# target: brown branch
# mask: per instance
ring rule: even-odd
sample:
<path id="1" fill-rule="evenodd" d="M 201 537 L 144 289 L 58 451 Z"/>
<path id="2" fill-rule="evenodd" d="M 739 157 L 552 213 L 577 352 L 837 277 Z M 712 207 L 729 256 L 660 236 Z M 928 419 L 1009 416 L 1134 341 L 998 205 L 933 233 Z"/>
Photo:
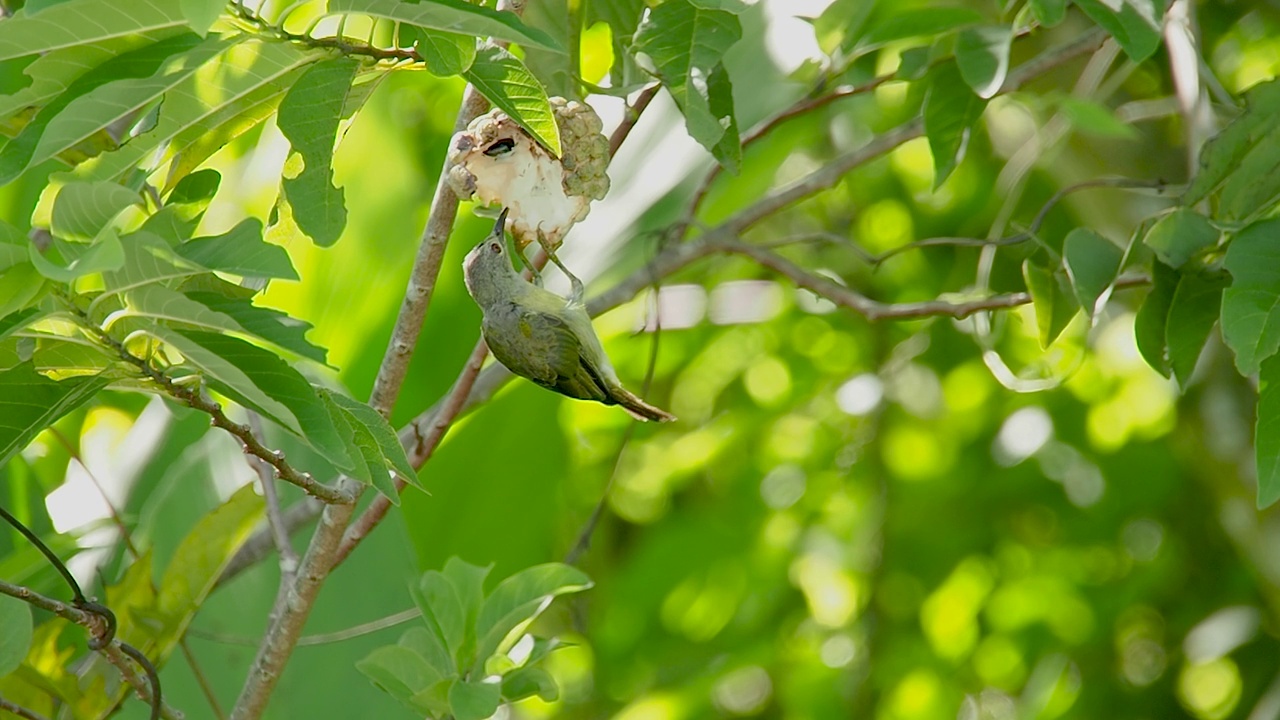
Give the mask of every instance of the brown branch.
<path id="1" fill-rule="evenodd" d="M 248 31 L 269 40 L 286 41 L 309 49 L 328 49 L 337 50 L 345 55 L 368 57 L 376 61 L 423 63 L 423 57 L 413 48 L 380 48 L 369 43 L 351 42 L 340 32 L 337 37 L 317 38 L 305 33 L 300 34 L 287 31 L 283 28 L 284 20 L 278 18 L 278 24 L 271 23 L 247 8 L 240 2 L 230 2 L 233 17 L 248 25 Z"/>
<path id="2" fill-rule="evenodd" d="M 23 586 L 13 584 L 0 580 L 0 594 L 10 596 L 63 618 L 86 629 L 92 639 L 100 638 L 105 639 L 111 631 L 104 616 L 43 595 Z M 150 703 L 152 699 L 151 685 L 138 675 L 124 649 L 125 644 L 115 638 L 97 650 L 107 661 L 114 665 L 128 684 L 132 686 L 139 696 Z M 161 701 L 160 714 L 169 720 L 181 720 L 183 715 Z M 90 647 L 94 647 L 91 639 Z"/>
<path id="3" fill-rule="evenodd" d="M 48 720 L 44 716 L 40 714 L 0 697 L 0 709 L 8 712 L 24 720 Z"/>
<path id="4" fill-rule="evenodd" d="M 654 84 L 641 92 L 633 105 L 627 106 L 623 120 L 610 136 L 609 147 L 610 158 L 616 155 L 621 146 L 656 95 L 661 88 L 661 84 Z"/>
<path id="5" fill-rule="evenodd" d="M 269 464 L 282 480 L 298 486 L 309 494 L 327 503 L 351 505 L 355 499 L 352 493 L 328 486 L 315 480 L 309 473 L 300 472 L 287 462 L 283 452 L 266 448 L 248 426 L 232 421 L 225 413 L 219 404 L 205 398 L 199 391 L 177 383 L 163 372 L 152 366 L 150 362 L 133 354 L 121 343 L 92 321 L 72 303 L 68 302 L 72 309 L 83 321 L 83 325 L 105 344 L 113 349 L 121 359 L 137 368 L 145 379 L 149 379 L 166 394 L 193 408 L 209 415 L 213 425 L 226 431 L 241 441 L 243 451 Z"/>
<path id="6" fill-rule="evenodd" d="M 437 405 L 438 411 L 429 416 L 421 417 L 410 424 L 409 431 L 413 443 L 408 452 L 410 463 L 417 469 L 422 467 L 430 458 L 461 411 L 488 353 L 487 344 L 480 338 L 465 364 L 462 371 L 449 392 Z M 382 520 L 391 507 L 391 502 L 385 495 L 378 495 L 360 516 L 346 530 L 334 558 L 333 566 L 340 565 Z M 401 492 L 406 484 L 398 478 L 395 482 L 397 492 Z"/>

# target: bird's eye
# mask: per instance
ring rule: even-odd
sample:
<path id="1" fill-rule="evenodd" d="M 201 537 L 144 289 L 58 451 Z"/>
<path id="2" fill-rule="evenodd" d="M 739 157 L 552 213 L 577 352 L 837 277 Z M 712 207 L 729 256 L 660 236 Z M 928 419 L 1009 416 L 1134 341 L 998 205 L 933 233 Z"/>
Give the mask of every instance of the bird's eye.
<path id="1" fill-rule="evenodd" d="M 511 152 L 515 144 L 513 139 L 509 138 L 505 138 L 495 142 L 483 151 L 486 156 L 497 157 L 505 154 Z"/>
<path id="2" fill-rule="evenodd" d="M 489 248 L 493 254 L 499 254 L 503 251 L 500 243 L 495 242 L 490 244 Z"/>

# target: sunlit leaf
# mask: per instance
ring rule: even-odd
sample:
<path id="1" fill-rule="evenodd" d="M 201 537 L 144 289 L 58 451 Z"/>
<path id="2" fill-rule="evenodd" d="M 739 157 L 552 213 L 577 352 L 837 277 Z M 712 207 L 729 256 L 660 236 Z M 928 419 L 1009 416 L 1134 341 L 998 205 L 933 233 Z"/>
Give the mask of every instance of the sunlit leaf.
<path id="1" fill-rule="evenodd" d="M 1098 301 L 1111 286 L 1117 276 L 1124 254 L 1122 250 L 1106 239 L 1085 228 L 1076 228 L 1065 238 L 1063 247 L 1064 265 L 1080 305 L 1091 318 L 1095 314 Z"/>
<path id="2" fill-rule="evenodd" d="M 181 257 L 208 269 L 231 273 L 247 277 L 292 279 L 297 280 L 298 276 L 286 251 L 282 247 L 264 241 L 262 223 L 255 218 L 247 218 L 222 235 L 198 237 L 178 246 L 176 250 Z"/>
<path id="3" fill-rule="evenodd" d="M 526 625 L 544 609 L 549 599 L 564 594 L 582 591 L 592 586 L 590 579 L 576 568 L 558 563 L 550 563 L 525 569 L 501 581 L 485 600 L 476 621 L 476 636 L 478 640 L 477 666 L 481 667 L 488 657 L 505 649 L 504 642 L 513 631 Z"/>
<path id="4" fill-rule="evenodd" d="M 1160 43 L 1164 1 L 1160 0 L 1074 0 L 1075 4 L 1115 39 L 1133 61 L 1140 62 L 1154 54 Z"/>
<path id="5" fill-rule="evenodd" d="M 352 58 L 336 58 L 315 64 L 304 72 L 280 104 L 277 121 L 280 129 L 303 160 L 304 168 L 297 177 L 283 178 L 283 192 L 294 212 L 295 221 L 300 229 L 320 246 L 327 247 L 335 244 L 345 227 L 347 215 L 343 190 L 333 185 L 331 166 L 336 139 L 346 100 L 360 63 Z"/>
<path id="6" fill-rule="evenodd" d="M 1180 208 L 1162 218 L 1152 227 L 1143 240 L 1165 264 L 1176 269 L 1180 267 L 1203 249 L 1216 245 L 1221 234 L 1204 216 L 1188 208 Z"/>
<path id="7" fill-rule="evenodd" d="M 253 305 L 248 298 L 233 298 L 211 292 L 186 291 L 187 296 L 209 308 L 232 318 L 245 331 L 280 347 L 321 363 L 325 363 L 326 351 L 306 340 L 306 334 L 313 326 L 309 323 L 292 317 L 285 313 L 270 308 Z"/>
<path id="8" fill-rule="evenodd" d="M 959 69 L 955 63 L 947 62 L 937 69 L 930 80 L 924 102 L 923 115 L 926 136 L 934 159 L 934 189 L 941 187 L 964 156 L 973 127 L 981 117 L 987 102 L 976 96 L 961 78 Z"/>
<path id="9" fill-rule="evenodd" d="M 1063 331 L 1079 309 L 1079 304 L 1064 275 L 1034 264 L 1030 259 L 1023 263 L 1023 276 L 1033 302 L 1041 346 L 1047 348 Z"/>
<path id="10" fill-rule="evenodd" d="M 717 146 L 732 121 L 732 116 L 715 112 L 710 94 L 711 76 L 725 54 L 742 36 L 742 28 L 737 16 L 727 11 L 702 9 L 685 0 L 671 0 L 652 10 L 636 32 L 633 50 L 648 55 L 664 85 L 683 112 L 690 135 L 710 151 Z M 722 100 L 718 105 L 731 110 Z"/>
<path id="11" fill-rule="evenodd" d="M 1003 84 L 1009 68 L 1009 55 L 1013 37 L 1012 28 L 1005 26 L 981 26 L 962 30 L 959 34 L 955 51 L 956 61 L 963 79 L 981 99 L 989 99 L 997 93 Z"/>
<path id="12" fill-rule="evenodd" d="M 117 0 L 107 3 L 96 0 L 68 0 L 32 16 L 21 13 L 0 23 L 0 60 L 54 50 L 148 31 L 183 26 L 186 22 L 177 3 L 146 0 Z"/>
<path id="13" fill-rule="evenodd" d="M 473 36 L 418 29 L 414 46 L 422 57 L 427 68 L 433 75 L 444 77 L 460 74 L 470 68 L 477 55 L 476 40 Z"/>
<path id="14" fill-rule="evenodd" d="M 195 524 L 176 549 L 159 581 L 158 610 L 167 621 L 157 649 L 160 660 L 171 652 L 215 585 L 227 564 L 264 518 L 264 500 L 251 483 L 242 487 L 222 504 Z"/>
<path id="15" fill-rule="evenodd" d="M 205 36 L 226 6 L 226 3 L 219 0 L 179 0 L 180 9 L 188 24 L 199 34 Z"/>
<path id="16" fill-rule="evenodd" d="M 549 35 L 526 25 L 514 13 L 496 11 L 487 7 L 468 3 L 463 0 L 431 0 L 427 2 L 409 2 L 405 0 L 328 0 L 328 12 L 353 12 L 405 22 L 420 27 L 454 33 L 488 37 L 551 50 L 565 51 Z"/>
<path id="17" fill-rule="evenodd" d="M 147 329 L 150 333 L 180 353 L 192 367 L 201 371 L 204 379 L 219 392 L 245 407 L 253 410 L 299 436 L 303 436 L 303 432 L 296 419 L 288 407 L 268 395 L 252 381 L 248 374 L 233 362 L 213 351 L 197 340 L 207 340 L 207 335 L 193 331 L 183 331 L 155 324 Z"/>
<path id="18" fill-rule="evenodd" d="M 471 66 L 463 76 L 493 104 L 514 119 L 540 143 L 558 157 L 562 151 L 558 128 L 545 90 L 518 58 L 501 48 L 490 46 L 480 50 Z"/>
<path id="19" fill-rule="evenodd" d="M 61 263 L 52 261 L 39 251 L 33 243 L 30 247 L 29 256 L 31 263 L 40 274 L 54 281 L 66 283 L 91 274 L 119 269 L 125 263 L 124 252 L 118 237 L 113 230 L 105 230 L 93 245 L 86 247 L 67 244 L 55 246 L 55 250 L 70 256 Z"/>
<path id="20" fill-rule="evenodd" d="M 53 204 L 50 230 L 54 236 L 72 240 L 93 240 L 114 219 L 128 207 L 143 205 L 142 199 L 137 193 L 117 184 L 108 182 L 98 182 L 88 183 L 75 182 L 65 185 L 58 193 Z"/>

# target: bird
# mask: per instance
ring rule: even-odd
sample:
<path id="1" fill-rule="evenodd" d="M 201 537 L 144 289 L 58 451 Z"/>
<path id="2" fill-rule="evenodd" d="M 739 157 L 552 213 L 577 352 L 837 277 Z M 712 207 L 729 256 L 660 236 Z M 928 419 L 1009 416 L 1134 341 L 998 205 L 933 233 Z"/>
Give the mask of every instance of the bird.
<path id="1" fill-rule="evenodd" d="M 505 242 L 507 211 L 504 207 L 489 235 L 469 252 L 463 263 L 465 287 L 483 312 L 482 331 L 485 341 L 495 358 L 510 371 L 543 387 L 572 398 L 620 406 L 638 420 L 668 422 L 677 419 L 671 414 L 646 402 L 623 386 L 606 354 L 582 302 L 564 298 L 529 282 L 514 269 Z"/>

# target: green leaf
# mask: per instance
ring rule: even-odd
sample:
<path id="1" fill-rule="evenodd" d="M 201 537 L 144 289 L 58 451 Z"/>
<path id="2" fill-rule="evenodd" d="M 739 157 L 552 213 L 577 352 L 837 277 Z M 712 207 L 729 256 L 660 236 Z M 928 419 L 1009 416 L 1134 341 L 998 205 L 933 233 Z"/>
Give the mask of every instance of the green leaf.
<path id="1" fill-rule="evenodd" d="M 1181 275 L 1170 304 L 1166 329 L 1166 342 L 1171 370 L 1179 385 L 1185 390 L 1204 346 L 1214 325 L 1218 319 L 1222 308 L 1221 297 L 1229 279 L 1225 273 L 1186 272 Z"/>
<path id="2" fill-rule="evenodd" d="M 1078 131 L 1105 138 L 1136 139 L 1139 135 L 1132 126 L 1118 119 L 1109 108 L 1096 102 L 1081 98 L 1068 96 L 1061 99 L 1059 107 L 1063 114 Z"/>
<path id="3" fill-rule="evenodd" d="M 477 682 L 458 680 L 449 688 L 448 699 L 451 709 L 456 720 L 483 720 L 495 714 L 501 699 L 499 683 Z"/>
<path id="4" fill-rule="evenodd" d="M 167 199 L 167 204 L 196 205 L 202 210 L 212 201 L 220 185 L 221 175 L 217 170 L 210 168 L 190 174 L 185 177 L 174 186 Z"/>
<path id="5" fill-rule="evenodd" d="M 178 36 L 168 38 L 109 59 L 75 79 L 65 90 L 39 110 L 31 120 L 25 124 L 17 135 L 0 149 L 0 185 L 18 178 L 30 166 L 42 143 L 45 130 L 56 122 L 62 122 L 74 116 L 68 115 L 64 118 L 64 111 L 79 98 L 108 83 L 125 79 L 149 77 L 159 69 L 163 63 L 176 53 L 184 53 L 200 41 L 197 35 L 186 33 Z M 11 23 L 7 22 L 3 26 L 6 30 Z M 101 133 L 96 138 L 105 139 Z"/>
<path id="6" fill-rule="evenodd" d="M 813 22 L 816 38 L 822 51 L 829 56 L 839 49 L 847 53 L 852 49 L 860 38 L 868 20 L 877 5 L 876 0 L 834 0 Z"/>
<path id="7" fill-rule="evenodd" d="M 158 284 L 150 283 L 136 287 L 124 293 L 127 311 L 116 316 L 113 321 L 126 316 L 143 317 L 164 323 L 224 332 L 243 332 L 242 328 L 229 316 L 215 311 L 177 291 Z"/>
<path id="8" fill-rule="evenodd" d="M 1224 339 L 1236 356 L 1236 366 L 1244 376 L 1258 371 L 1261 362 L 1275 354 L 1280 347 L 1280 220 L 1269 220 L 1253 224 L 1236 235 L 1228 246 L 1223 265 L 1232 275 L 1232 284 L 1224 293 L 1222 308 L 1222 326 Z"/>
<path id="9" fill-rule="evenodd" d="M 701 9 L 718 10 L 722 10 L 736 14 L 739 14 L 747 9 L 747 5 L 741 0 L 689 0 L 693 5 Z"/>
<path id="10" fill-rule="evenodd" d="M 55 381 L 37 373 L 31 363 L 27 362 L 0 372 L 0 467 L 4 466 L 12 456 L 26 447 L 34 437 L 67 413 L 83 404 L 109 383 L 109 379 L 101 377 L 80 377 Z"/>
<path id="11" fill-rule="evenodd" d="M 559 133 L 545 90 L 518 58 L 499 47 L 489 46 L 480 50 L 470 68 L 462 75 L 496 107 L 506 113 L 524 128 L 540 143 L 558 158 L 562 151 Z"/>
<path id="12" fill-rule="evenodd" d="M 207 269 L 231 273 L 247 277 L 298 280 L 298 276 L 286 251 L 282 247 L 264 241 L 262 223 L 255 218 L 247 218 L 222 235 L 195 238 L 178 246 L 176 250 L 180 256 Z"/>
<path id="13" fill-rule="evenodd" d="M 981 23 L 984 18 L 979 12 L 970 9 L 959 7 L 930 7 L 909 10 L 889 17 L 871 27 L 858 45 L 859 50 L 866 50 L 892 41 L 915 37 L 933 37 L 956 29 Z"/>
<path id="14" fill-rule="evenodd" d="M 16 670 L 24 660 L 31 645 L 33 630 L 33 621 L 30 607 L 25 601 L 5 595 L 0 595 L 0 678 Z"/>
<path id="15" fill-rule="evenodd" d="M 527 26 L 514 13 L 497 11 L 483 6 L 470 4 L 462 0 L 431 0 L 427 2 L 409 2 L 405 0 L 328 0 L 329 13 L 358 13 L 395 20 L 424 28 L 475 36 L 483 36 L 561 52 L 566 51 L 554 39 L 543 32 Z"/>
<path id="16" fill-rule="evenodd" d="M 318 388 L 318 393 L 324 402 L 333 423 L 337 428 L 346 452 L 353 459 L 348 474 L 355 479 L 371 485 L 386 497 L 394 505 L 399 505 L 400 501 L 395 485 L 390 475 L 390 468 L 372 431 L 349 410 L 335 399 L 342 395 Z"/>
<path id="17" fill-rule="evenodd" d="M 1064 265 L 1078 301 L 1091 319 L 1096 313 L 1098 300 L 1110 289 L 1119 271 L 1124 255 L 1123 251 L 1105 238 L 1085 228 L 1075 228 L 1065 238 L 1063 247 Z"/>
<path id="18" fill-rule="evenodd" d="M 199 520 L 177 547 L 160 580 L 157 607 L 167 622 L 159 640 L 158 654 L 161 661 L 171 653 L 220 577 L 225 567 L 248 539 L 266 515 L 264 502 L 251 483 L 240 488 L 220 506 Z"/>
<path id="19" fill-rule="evenodd" d="M 1047 349 L 1066 327 L 1075 315 L 1079 305 L 1072 290 L 1062 275 L 1040 266 L 1033 264 L 1031 259 L 1023 262 L 1023 275 L 1034 306 L 1041 346 Z"/>
<path id="20" fill-rule="evenodd" d="M 1164 263 L 1173 268 L 1179 268 L 1198 253 L 1206 248 L 1217 246 L 1221 233 L 1204 216 L 1188 208 L 1179 208 L 1172 213 L 1161 218 L 1149 231 L 1143 241 Z"/>
<path id="21" fill-rule="evenodd" d="M 530 667 L 526 666 L 515 670 L 503 677 L 502 684 L 502 696 L 505 701 L 512 702 L 536 695 L 545 702 L 553 702 L 559 699 L 559 689 L 551 675 L 545 670 L 539 667 Z"/>
<path id="22" fill-rule="evenodd" d="M 188 364 L 202 373 L 204 380 L 222 394 L 243 406 L 253 410 L 299 436 L 303 436 L 302 430 L 289 408 L 268 395 L 250 379 L 246 372 L 227 359 L 188 336 L 187 332 L 161 325 L 153 325 L 147 328 L 148 332 L 180 353 Z M 199 333 L 190 333 L 199 338 Z"/>
<path id="23" fill-rule="evenodd" d="M 264 394 L 288 409 L 301 431 L 290 425 L 283 425 L 304 439 L 320 454 L 344 472 L 354 470 L 355 460 L 345 451 L 346 441 L 332 418 L 325 401 L 321 399 L 316 390 L 301 374 L 272 352 L 235 337 L 213 333 L 181 330 L 186 337 L 235 366 Z"/>
<path id="24" fill-rule="evenodd" d="M 434 669 L 415 653 L 407 648 L 397 645 L 387 645 L 374 650 L 356 663 L 356 667 L 377 686 L 403 702 L 409 703 L 412 696 L 442 679 Z"/>
<path id="25" fill-rule="evenodd" d="M 421 29 L 417 29 L 417 34 L 414 46 L 422 57 L 429 72 L 440 77 L 459 75 L 470 68 L 477 55 L 476 39 L 472 36 Z"/>
<path id="26" fill-rule="evenodd" d="M 48 314 L 38 308 L 29 308 L 0 316 L 0 340 L 4 339 L 13 333 L 26 327 L 32 323 Z"/>
<path id="27" fill-rule="evenodd" d="M 117 184 L 108 182 L 73 182 L 62 187 L 55 198 L 51 214 L 51 233 L 56 237 L 72 240 L 88 241 L 94 239 L 121 213 L 130 206 L 143 206 L 142 198 L 135 192 Z"/>
<path id="28" fill-rule="evenodd" d="M 973 127 L 981 117 L 987 102 L 976 96 L 962 80 L 958 66 L 953 62 L 947 62 L 935 70 L 924 100 L 923 117 L 926 135 L 934 161 L 935 176 L 934 189 L 940 188 L 963 158 Z"/>
<path id="29" fill-rule="evenodd" d="M 57 264 L 41 254 L 34 244 L 29 245 L 29 255 L 31 263 L 40 274 L 54 281 L 66 283 L 91 274 L 119 269 L 125 261 L 124 251 L 114 231 L 106 230 L 97 242 L 85 248 L 64 245 L 57 248 L 63 251 L 79 253 L 64 264 Z"/>
<path id="30" fill-rule="evenodd" d="M 440 572 L 432 570 L 425 572 L 416 586 L 411 588 L 411 595 L 420 610 L 429 631 L 439 646 L 444 648 L 447 660 L 443 674 L 455 675 L 461 648 L 468 630 L 467 614 L 453 582 Z M 433 650 L 433 655 L 422 654 L 424 658 L 436 657 Z M 442 669 L 437 658 L 435 664 L 438 669 Z"/>
<path id="31" fill-rule="evenodd" d="M 721 64 L 714 68 L 708 80 L 708 97 L 712 114 L 727 121 L 720 139 L 710 150 L 717 161 L 731 173 L 737 174 L 740 168 L 742 156 L 741 142 L 734 107 L 732 87 L 725 65 Z"/>
<path id="32" fill-rule="evenodd" d="M 104 291 L 94 299 L 90 306 L 91 313 L 102 301 L 124 292 L 150 284 L 161 284 L 200 272 L 199 268 L 183 267 L 176 264 L 171 260 L 171 250 L 169 244 L 159 236 L 147 231 L 140 231 L 120 237 L 124 260 L 119 268 L 103 274 Z"/>
<path id="33" fill-rule="evenodd" d="M 187 77 L 166 94 L 154 127 L 133 138 L 118 149 L 103 154 L 76 169 L 76 175 L 88 179 L 120 180 L 141 163 L 149 163 L 148 171 L 171 164 L 166 191 L 218 149 L 256 125 L 274 112 L 284 94 L 300 73 L 299 69 L 323 57 L 320 51 L 302 48 L 291 43 L 250 41 L 237 44 L 235 52 L 226 53 L 218 59 L 218 92 L 210 94 L 208 81 L 200 75 Z M 163 153 L 158 161 L 153 160 L 159 150 Z"/>
<path id="34" fill-rule="evenodd" d="M 468 627 L 473 626 L 480 611 L 484 598 L 483 585 L 493 566 L 480 566 L 469 563 L 454 555 L 447 560 L 443 569 L 443 574 L 454 586 L 464 610 Z"/>
<path id="35" fill-rule="evenodd" d="M 1258 491 L 1257 505 L 1260 510 L 1270 506 L 1280 499 L 1280 358 L 1273 357 L 1262 363 L 1259 376 L 1259 398 L 1257 406 L 1257 419 L 1255 429 L 1255 442 Z"/>
<path id="36" fill-rule="evenodd" d="M 664 85 L 684 114 L 690 135 L 709 150 L 715 148 L 732 122 L 732 117 L 714 111 L 709 93 L 710 77 L 726 53 L 742 36 L 741 25 L 736 15 L 725 11 L 698 8 L 687 0 L 671 0 L 651 10 L 636 32 L 632 50 L 648 55 Z"/>
<path id="37" fill-rule="evenodd" d="M 0 24 L 0 60 L 40 53 L 46 53 L 57 49 L 151 31 L 182 26 L 186 22 L 176 3 L 147 0 L 114 0 L 108 4 L 98 0 L 70 0 L 48 8 L 33 17 L 21 12 Z"/>
<path id="38" fill-rule="evenodd" d="M 210 309 L 231 317 L 246 332 L 299 355 L 324 364 L 326 360 L 326 350 L 315 345 L 306 339 L 306 334 L 313 326 L 309 323 L 292 317 L 285 313 L 269 308 L 254 305 L 247 298 L 232 298 L 212 292 L 201 292 L 191 291 L 184 294 Z"/>
<path id="39" fill-rule="evenodd" d="M 399 639 L 398 644 L 411 650 L 424 659 L 441 678 L 451 678 L 457 675 L 456 665 L 439 634 L 425 627 L 418 626 L 409 629 Z M 418 593 L 414 592 L 415 600 L 419 597 Z"/>
<path id="40" fill-rule="evenodd" d="M 45 278 L 31 262 L 24 262 L 11 267 L 0 274 L 0 316 L 4 316 L 26 307 L 35 301 L 47 287 Z"/>
<path id="41" fill-rule="evenodd" d="M 1181 199 L 1182 205 L 1193 205 L 1215 193 L 1230 179 L 1234 177 L 1248 156 L 1255 153 L 1261 156 L 1272 156 L 1280 142 L 1280 126 L 1274 120 L 1280 113 L 1280 79 L 1257 84 L 1245 94 L 1246 109 L 1221 131 L 1207 142 L 1200 152 L 1199 170 Z M 1263 179 L 1254 176 L 1245 178 L 1245 183 Z"/>
<path id="42" fill-rule="evenodd" d="M 616 88 L 626 87 L 640 79 L 641 73 L 630 51 L 631 43 L 645 8 L 644 0 L 595 0 L 586 4 L 587 20 L 588 27 L 602 21 L 610 28 L 611 39 L 614 61 L 610 70 L 611 85 Z"/>
<path id="43" fill-rule="evenodd" d="M 993 97 L 1002 87 L 1008 72 L 1010 52 L 1013 37 L 1012 28 L 1005 26 L 981 26 L 962 30 L 959 34 L 955 50 L 956 61 L 963 79 L 980 98 L 987 99 Z"/>
<path id="44" fill-rule="evenodd" d="M 222 11 L 226 7 L 226 2 L 222 0 L 179 0 L 180 10 L 190 26 L 203 37 L 207 34 L 212 26 L 220 16 Z"/>
<path id="45" fill-rule="evenodd" d="M 482 668 L 485 661 L 494 654 L 507 649 L 505 640 L 514 641 L 511 636 L 528 625 L 546 606 L 552 597 L 584 590 L 592 585 L 589 578 L 576 568 L 560 563 L 549 563 L 527 568 L 503 580 L 485 600 L 476 621 L 476 635 L 478 639 L 477 668 Z"/>
<path id="46" fill-rule="evenodd" d="M 170 46 L 178 52 L 164 62 L 149 76 L 114 80 L 101 85 L 70 101 L 63 110 L 50 120 L 34 150 L 28 166 L 36 165 L 72 147 L 96 133 L 120 122 L 136 117 L 139 112 L 157 102 L 169 91 L 194 75 L 198 69 L 233 45 L 236 41 L 220 37 L 211 38 L 188 49 L 189 42 L 185 36 L 180 36 L 154 47 Z"/>
<path id="47" fill-rule="evenodd" d="M 359 65 L 355 58 L 341 57 L 318 63 L 307 69 L 281 102 L 278 113 L 278 127 L 304 161 L 304 168 L 297 177 L 284 179 L 282 185 L 284 194 L 294 212 L 294 219 L 300 229 L 322 248 L 331 246 L 338 240 L 347 222 L 343 190 L 332 185 L 332 158 L 344 107 Z"/>
<path id="48" fill-rule="evenodd" d="M 1164 0 L 1074 0 L 1076 5 L 1095 22 L 1110 33 L 1134 62 L 1142 62 L 1154 54 L 1160 43 Z"/>
<path id="49" fill-rule="evenodd" d="M 1135 338 L 1139 351 L 1150 367 L 1168 378 L 1171 373 L 1170 362 L 1166 351 L 1169 314 L 1175 292 L 1180 280 L 1179 272 L 1156 260 L 1152 269 L 1152 288 L 1136 314 L 1135 323 Z"/>
<path id="50" fill-rule="evenodd" d="M 27 248 L 29 241 L 23 233 L 8 223 L 0 219 L 0 272 L 7 270 L 15 265 L 27 262 L 29 257 Z"/>
<path id="51" fill-rule="evenodd" d="M 330 393 L 330 400 L 340 407 L 363 428 L 368 432 L 375 442 L 378 451 L 387 466 L 395 471 L 400 478 L 409 484 L 425 492 L 425 488 L 420 483 L 413 468 L 409 462 L 398 437 L 386 419 L 369 405 L 338 393 Z"/>
<path id="52" fill-rule="evenodd" d="M 1039 24 L 1045 27 L 1053 27 L 1061 23 L 1065 17 L 1068 0 L 1028 0 L 1033 15 Z"/>

